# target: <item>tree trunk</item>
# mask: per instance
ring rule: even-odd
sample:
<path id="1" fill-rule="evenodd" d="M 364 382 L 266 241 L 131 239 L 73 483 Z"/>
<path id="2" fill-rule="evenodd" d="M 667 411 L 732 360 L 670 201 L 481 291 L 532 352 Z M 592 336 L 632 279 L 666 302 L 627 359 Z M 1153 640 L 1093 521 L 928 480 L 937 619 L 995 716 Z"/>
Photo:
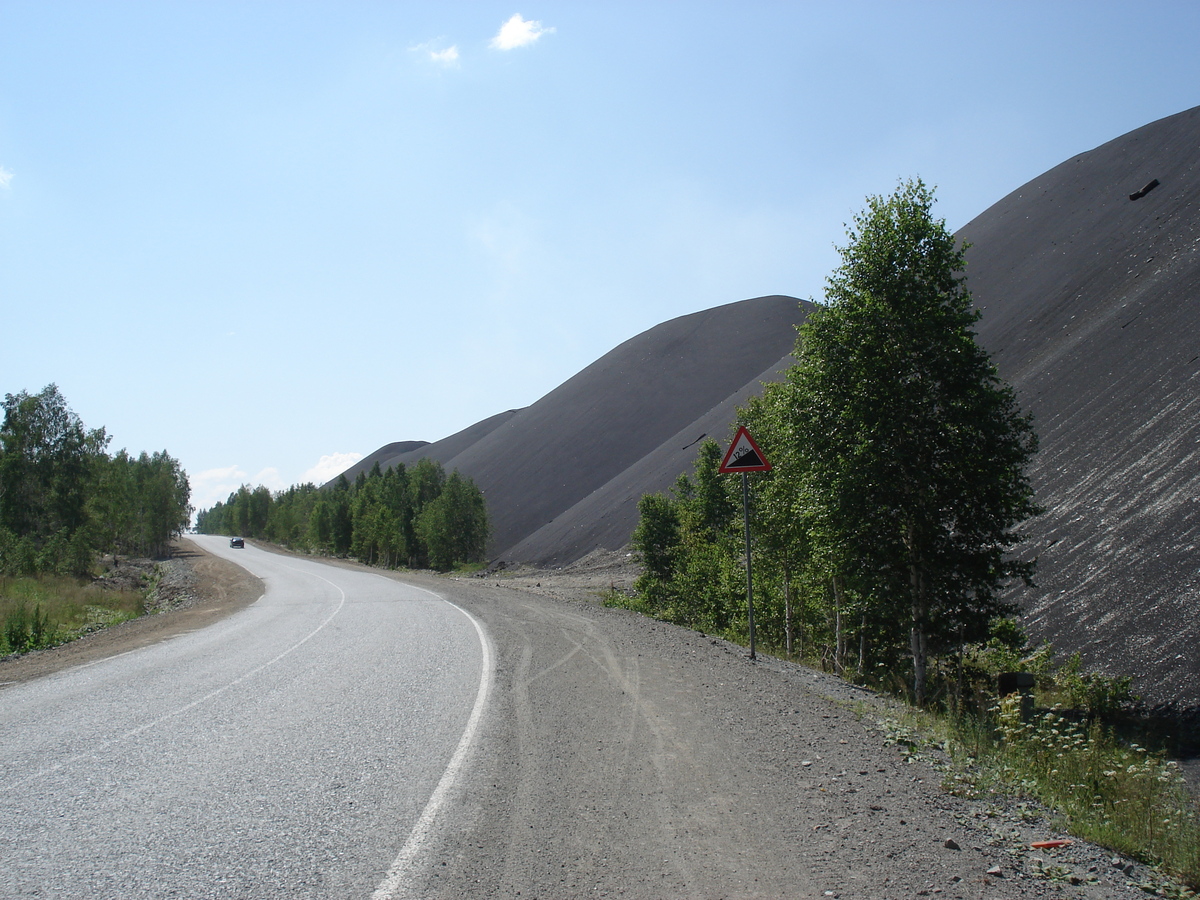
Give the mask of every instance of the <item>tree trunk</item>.
<path id="1" fill-rule="evenodd" d="M 859 639 L 858 670 L 860 679 L 865 671 L 866 632 L 866 614 L 864 609 L 861 620 Z"/>
<path id="2" fill-rule="evenodd" d="M 834 597 L 835 629 L 834 672 L 840 676 L 844 671 L 845 645 L 845 637 L 843 628 L 841 611 L 842 603 L 842 592 L 840 580 L 837 576 L 833 576 L 832 581 Z"/>
<path id="3" fill-rule="evenodd" d="M 793 615 L 791 590 L 789 570 L 785 564 L 783 571 L 783 575 L 785 602 L 785 638 L 786 652 L 789 659 L 792 657 L 793 649 L 792 613 Z"/>
<path id="4" fill-rule="evenodd" d="M 909 525 L 906 541 L 909 553 L 910 582 L 912 597 L 912 618 L 910 640 L 913 663 L 913 679 L 914 701 L 917 706 L 924 706 L 926 698 L 927 660 L 927 641 L 926 626 L 928 614 L 928 583 L 926 574 L 920 562 L 915 525 Z"/>
<path id="5" fill-rule="evenodd" d="M 914 564 L 911 568 L 911 579 L 913 588 L 912 609 L 911 648 L 913 660 L 914 692 L 914 701 L 917 706 L 924 706 L 926 699 L 927 661 L 927 645 L 926 624 L 928 609 L 928 595 L 925 573 Z"/>
<path id="6" fill-rule="evenodd" d="M 964 679 L 964 672 L 965 626 L 960 622 L 959 630 L 957 654 L 957 664 L 955 700 L 955 711 L 956 715 L 961 715 L 963 707 Z"/>

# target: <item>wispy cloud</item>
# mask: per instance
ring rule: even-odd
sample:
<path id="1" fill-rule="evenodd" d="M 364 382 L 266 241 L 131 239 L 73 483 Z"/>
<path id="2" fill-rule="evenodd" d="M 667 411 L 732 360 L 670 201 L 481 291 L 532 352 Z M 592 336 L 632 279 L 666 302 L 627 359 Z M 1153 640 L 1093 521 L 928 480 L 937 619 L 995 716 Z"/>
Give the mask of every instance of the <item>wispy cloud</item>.
<path id="1" fill-rule="evenodd" d="M 284 479 L 278 469 L 274 467 L 267 467 L 260 471 L 252 480 L 255 485 L 262 486 L 274 491 L 280 491 L 285 489 L 290 486 Z"/>
<path id="2" fill-rule="evenodd" d="M 552 27 L 544 27 L 540 21 L 526 20 L 519 14 L 515 14 L 505 22 L 490 43 L 491 48 L 505 51 L 533 44 L 544 34 L 552 33 L 556 30 Z"/>
<path id="3" fill-rule="evenodd" d="M 456 44 L 450 47 L 441 51 L 437 51 L 429 50 L 429 56 L 430 60 L 445 67 L 458 67 L 459 54 Z"/>
<path id="4" fill-rule="evenodd" d="M 421 55 L 429 61 L 446 68 L 458 68 L 460 55 L 457 45 L 452 45 L 448 47 L 443 46 L 445 42 L 444 38 L 439 38 L 409 47 L 410 51 Z"/>
<path id="5" fill-rule="evenodd" d="M 0 189 L 8 189 L 14 174 L 2 166 L 0 166 Z"/>
<path id="6" fill-rule="evenodd" d="M 224 467 L 205 470 L 198 473 L 189 473 L 189 483 L 191 490 L 191 504 L 198 510 L 211 508 L 218 502 L 223 503 L 244 484 L 251 487 L 262 486 L 272 491 L 283 490 L 289 486 L 275 467 L 265 468 L 252 477 L 238 464 Z"/>
<path id="7" fill-rule="evenodd" d="M 311 482 L 318 485 L 326 483 L 332 480 L 362 458 L 362 454 L 355 452 L 336 452 L 329 455 L 322 455 L 318 463 L 304 473 L 301 477 L 301 483 Z"/>
<path id="8" fill-rule="evenodd" d="M 216 502 L 225 502 L 229 495 L 237 490 L 240 485 L 246 482 L 247 473 L 236 465 L 207 470 L 197 473 L 189 473 L 189 482 L 191 490 L 191 503 L 197 510 L 212 508 Z"/>

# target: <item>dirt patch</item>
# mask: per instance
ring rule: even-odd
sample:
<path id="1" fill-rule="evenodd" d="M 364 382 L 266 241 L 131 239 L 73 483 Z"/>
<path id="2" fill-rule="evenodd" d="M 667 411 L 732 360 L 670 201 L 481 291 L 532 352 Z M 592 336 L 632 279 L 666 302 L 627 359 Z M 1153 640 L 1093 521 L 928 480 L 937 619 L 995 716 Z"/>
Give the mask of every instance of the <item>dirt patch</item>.
<path id="1" fill-rule="evenodd" d="M 627 548 L 615 551 L 597 549 L 570 565 L 546 569 L 526 565 L 510 566 L 485 572 L 476 577 L 484 581 L 560 600 L 592 602 L 599 602 L 614 591 L 632 596 L 634 582 L 641 570 L 632 552 Z"/>
<path id="2" fill-rule="evenodd" d="M 206 553 L 197 544 L 181 538 L 173 544 L 171 556 L 160 564 L 163 570 L 159 585 L 146 601 L 151 613 L 48 650 L 37 651 L 0 661 L 0 687 L 41 677 L 75 666 L 114 656 L 169 639 L 181 633 L 200 629 L 254 602 L 263 594 L 263 582 L 237 565 Z M 130 572 L 123 572 L 118 579 L 134 577 Z"/>

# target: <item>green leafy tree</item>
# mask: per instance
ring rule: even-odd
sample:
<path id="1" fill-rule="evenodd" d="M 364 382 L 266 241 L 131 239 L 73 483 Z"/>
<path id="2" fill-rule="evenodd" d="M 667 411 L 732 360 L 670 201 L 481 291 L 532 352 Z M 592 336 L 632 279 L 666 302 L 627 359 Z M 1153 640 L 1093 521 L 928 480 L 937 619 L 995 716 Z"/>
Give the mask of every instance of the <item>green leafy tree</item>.
<path id="1" fill-rule="evenodd" d="M 93 490 L 88 502 L 90 519 L 98 548 L 101 552 L 111 552 L 117 555 L 130 552 L 134 549 L 129 540 L 135 529 L 133 461 L 123 448 L 114 456 L 106 459 L 98 466 Z"/>
<path id="2" fill-rule="evenodd" d="M 793 439 L 788 405 L 789 393 L 786 384 L 774 383 L 765 386 L 762 394 L 752 398 L 739 412 L 739 423 L 747 427 L 772 464 L 772 470 L 756 475 L 754 498 L 756 548 L 760 556 L 760 571 L 778 575 L 782 602 L 784 647 L 790 656 L 796 645 L 797 618 L 803 626 L 803 616 L 796 617 L 797 584 L 815 560 L 810 534 L 812 530 L 812 505 L 806 493 L 804 448 Z M 800 644 L 803 648 L 803 627 Z"/>
<path id="3" fill-rule="evenodd" d="M 634 585 L 635 590 L 645 601 L 653 613 L 660 615 L 673 599 L 672 584 L 682 552 L 679 515 L 675 502 L 663 493 L 642 495 L 638 503 L 639 519 L 630 541 L 642 566 L 642 571 Z"/>
<path id="4" fill-rule="evenodd" d="M 1000 380 L 986 352 L 976 344 L 973 326 L 978 318 L 965 285 L 963 252 L 943 222 L 932 217 L 933 193 L 920 180 L 905 182 L 891 197 L 872 197 L 849 231 L 840 266 L 827 282 L 827 305 L 812 313 L 801 329 L 795 368 L 789 371 L 794 440 L 805 449 L 805 485 L 812 495 L 815 538 L 857 567 L 884 614 L 907 619 L 915 700 L 925 702 L 927 658 L 937 648 L 986 636 L 987 621 L 1007 610 L 997 593 L 1012 577 L 1030 577 L 1033 567 L 1008 555 L 1021 538 L 1018 526 L 1037 510 L 1025 470 L 1037 446 L 1030 418 L 1019 410 L 1013 390 Z"/>
<path id="5" fill-rule="evenodd" d="M 70 542 L 87 524 L 87 502 L 98 460 L 102 458 L 109 439 L 103 429 L 88 431 L 78 417 L 69 407 L 56 385 L 51 384 L 37 394 L 6 394 L 4 402 L 4 420 L 0 430 L 0 528 L 40 549 L 53 538 L 59 543 Z"/>
<path id="6" fill-rule="evenodd" d="M 417 535 L 424 545 L 430 567 L 445 571 L 460 562 L 472 562 L 482 559 L 488 534 L 488 526 L 483 496 L 472 480 L 463 477 L 455 470 L 446 480 L 440 493 L 426 503 L 417 517 L 415 525 Z"/>
<path id="7" fill-rule="evenodd" d="M 684 505 L 688 509 L 692 527 L 707 534 L 710 539 L 716 540 L 736 525 L 740 507 L 730 486 L 732 482 L 731 477 L 718 473 L 724 450 L 713 440 L 708 438 L 700 446 L 695 464 L 695 473 L 690 486 L 683 488 L 690 498 Z"/>
<path id="8" fill-rule="evenodd" d="M 380 500 L 385 510 L 379 530 L 380 552 L 385 566 L 392 568 L 403 564 L 408 558 L 409 550 L 416 542 L 413 520 L 414 516 L 409 487 L 407 468 L 401 463 L 387 469 L 382 476 L 379 492 Z"/>
<path id="9" fill-rule="evenodd" d="M 332 526 L 331 530 L 332 552 L 339 557 L 349 553 L 353 538 L 353 522 L 351 508 L 352 488 L 343 474 L 339 476 L 329 496 Z"/>
<path id="10" fill-rule="evenodd" d="M 38 394 L 6 395 L 4 424 L 0 429 L 0 569 L 9 575 L 48 572 L 64 575 L 88 575 L 99 552 L 163 555 L 170 540 L 184 529 L 190 516 L 190 485 L 178 462 L 164 451 L 132 458 L 124 449 L 111 457 L 104 452 L 109 440 L 103 429 L 86 430 L 53 383 Z"/>
<path id="11" fill-rule="evenodd" d="M 699 448 L 693 476 L 680 475 L 669 496 L 662 494 L 645 495 L 639 502 L 639 521 L 631 539 L 644 569 L 633 585 L 648 611 L 662 619 L 716 633 L 728 633 L 745 606 L 745 570 L 737 551 L 735 507 L 729 480 L 717 474 L 722 455 L 720 447 L 710 439 Z"/>
<path id="12" fill-rule="evenodd" d="M 439 462 L 421 459 L 410 472 L 401 464 L 384 471 L 376 464 L 368 473 L 359 473 L 352 484 L 342 475 L 327 489 L 305 484 L 272 494 L 267 488 L 243 486 L 227 500 L 197 514 L 197 526 L 206 533 L 240 534 L 281 543 L 294 548 L 354 557 L 370 565 L 451 568 L 460 563 L 483 559 L 489 528 L 484 497 L 472 480 L 453 471 L 448 478 Z"/>
<path id="13" fill-rule="evenodd" d="M 327 552 L 331 549 L 333 529 L 333 518 L 331 506 L 325 499 L 321 498 L 316 501 L 310 513 L 308 523 L 308 537 L 311 547 L 320 552 Z"/>
<path id="14" fill-rule="evenodd" d="M 179 463 L 165 451 L 152 454 L 141 453 L 132 464 L 132 490 L 129 496 L 132 509 L 131 529 L 125 539 L 127 544 L 132 544 L 140 554 L 154 556 L 165 555 L 169 542 L 186 528 L 191 516 L 190 487 L 187 477 Z"/>

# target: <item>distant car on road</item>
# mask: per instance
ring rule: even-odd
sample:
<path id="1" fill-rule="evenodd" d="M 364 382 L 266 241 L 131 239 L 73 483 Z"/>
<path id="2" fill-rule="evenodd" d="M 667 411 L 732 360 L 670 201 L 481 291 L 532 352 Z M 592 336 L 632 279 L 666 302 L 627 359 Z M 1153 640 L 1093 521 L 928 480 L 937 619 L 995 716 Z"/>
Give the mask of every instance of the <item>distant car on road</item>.
<path id="1" fill-rule="evenodd" d="M 230 548 L 244 548 L 244 539 L 240 537 L 235 537 L 230 539 Z"/>

